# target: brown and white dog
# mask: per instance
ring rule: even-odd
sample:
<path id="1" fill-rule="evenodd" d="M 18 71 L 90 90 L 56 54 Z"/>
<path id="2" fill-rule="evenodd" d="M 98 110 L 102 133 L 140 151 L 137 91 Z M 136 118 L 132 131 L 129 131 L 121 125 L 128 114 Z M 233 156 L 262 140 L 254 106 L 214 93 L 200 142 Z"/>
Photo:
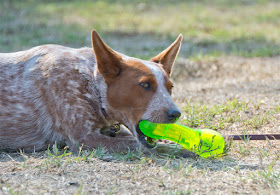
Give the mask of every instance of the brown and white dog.
<path id="1" fill-rule="evenodd" d="M 172 123 L 180 117 L 180 112 L 171 97 L 172 82 L 170 80 L 171 69 L 181 45 L 182 35 L 169 47 L 157 56 L 148 61 L 132 58 L 114 51 L 103 42 L 96 31 L 92 31 L 92 40 L 93 50 L 89 48 L 75 49 L 57 45 L 46 45 L 35 47 L 31 49 L 14 53 L 0 53 L 0 88 L 1 92 L 0 101 L 0 148 L 15 150 L 21 148 L 28 152 L 43 150 L 56 142 L 59 145 L 67 144 L 72 150 L 76 150 L 81 144 L 85 148 L 92 148 L 105 147 L 109 150 L 121 151 L 138 149 L 141 143 L 147 147 L 153 146 L 147 142 L 144 135 L 137 128 L 139 121 L 144 120 L 159 123 Z M 122 127 L 122 131 L 114 137 L 109 136 L 108 132 L 111 126 L 118 123 L 123 124 L 129 131 Z"/>

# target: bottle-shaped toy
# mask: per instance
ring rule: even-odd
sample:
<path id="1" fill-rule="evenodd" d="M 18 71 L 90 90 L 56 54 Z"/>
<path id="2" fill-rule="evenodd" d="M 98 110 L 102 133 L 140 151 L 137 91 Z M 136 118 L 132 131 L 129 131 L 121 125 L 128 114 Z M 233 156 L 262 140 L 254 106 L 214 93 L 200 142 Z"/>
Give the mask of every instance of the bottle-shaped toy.
<path id="1" fill-rule="evenodd" d="M 153 123 L 144 120 L 139 123 L 139 127 L 143 134 L 149 137 L 156 139 L 164 139 L 172 141 L 177 143 L 181 145 L 186 149 L 195 153 L 204 158 L 211 157 L 217 157 L 222 155 L 224 150 L 225 143 L 224 139 L 222 135 L 216 131 L 208 129 L 194 129 L 181 125 L 177 123 L 171 124 L 161 124 Z"/>

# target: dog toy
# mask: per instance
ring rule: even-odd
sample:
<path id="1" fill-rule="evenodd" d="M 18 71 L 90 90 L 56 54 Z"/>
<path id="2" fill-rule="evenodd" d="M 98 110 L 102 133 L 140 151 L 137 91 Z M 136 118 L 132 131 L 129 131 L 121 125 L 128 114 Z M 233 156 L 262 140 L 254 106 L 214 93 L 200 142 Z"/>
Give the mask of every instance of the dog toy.
<path id="1" fill-rule="evenodd" d="M 216 131 L 208 129 L 194 129 L 181 125 L 177 123 L 171 124 L 162 124 L 152 123 L 148 121 L 144 120 L 139 123 L 139 128 L 143 134 L 149 137 L 156 139 L 164 139 L 172 141 L 177 143 L 181 145 L 186 149 L 195 153 L 204 158 L 211 157 L 218 157 L 222 155 L 224 150 L 225 143 L 224 139 L 222 135 Z"/>

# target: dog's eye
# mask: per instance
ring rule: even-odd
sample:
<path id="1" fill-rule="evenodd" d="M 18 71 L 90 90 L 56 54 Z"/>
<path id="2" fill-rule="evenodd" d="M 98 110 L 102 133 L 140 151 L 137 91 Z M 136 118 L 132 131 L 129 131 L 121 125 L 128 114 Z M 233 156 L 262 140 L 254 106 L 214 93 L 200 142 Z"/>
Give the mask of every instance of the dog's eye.
<path id="1" fill-rule="evenodd" d="M 172 93 L 173 86 L 172 86 L 169 91 L 170 96 Z"/>
<path id="2" fill-rule="evenodd" d="M 147 90 L 151 89 L 151 84 L 147 82 L 143 82 L 139 84 L 141 85 L 139 86 L 141 86 L 145 89 Z"/>

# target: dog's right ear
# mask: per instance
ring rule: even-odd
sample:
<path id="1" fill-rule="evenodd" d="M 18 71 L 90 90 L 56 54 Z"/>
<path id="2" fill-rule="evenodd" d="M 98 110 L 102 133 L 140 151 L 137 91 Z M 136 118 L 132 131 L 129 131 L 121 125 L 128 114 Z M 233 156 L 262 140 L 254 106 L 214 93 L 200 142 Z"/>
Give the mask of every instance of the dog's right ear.
<path id="1" fill-rule="evenodd" d="M 122 69 L 122 57 L 116 53 L 109 47 L 104 43 L 98 34 L 94 29 L 92 32 L 92 44 L 96 58 L 98 71 L 99 71 L 105 80 L 107 84 L 111 83 L 120 73 Z"/>
<path id="2" fill-rule="evenodd" d="M 176 40 L 165 50 L 155 57 L 152 58 L 151 61 L 154 62 L 162 64 L 164 69 L 170 78 L 171 72 L 171 70 L 178 53 L 180 49 L 183 36 L 180 34 Z"/>

